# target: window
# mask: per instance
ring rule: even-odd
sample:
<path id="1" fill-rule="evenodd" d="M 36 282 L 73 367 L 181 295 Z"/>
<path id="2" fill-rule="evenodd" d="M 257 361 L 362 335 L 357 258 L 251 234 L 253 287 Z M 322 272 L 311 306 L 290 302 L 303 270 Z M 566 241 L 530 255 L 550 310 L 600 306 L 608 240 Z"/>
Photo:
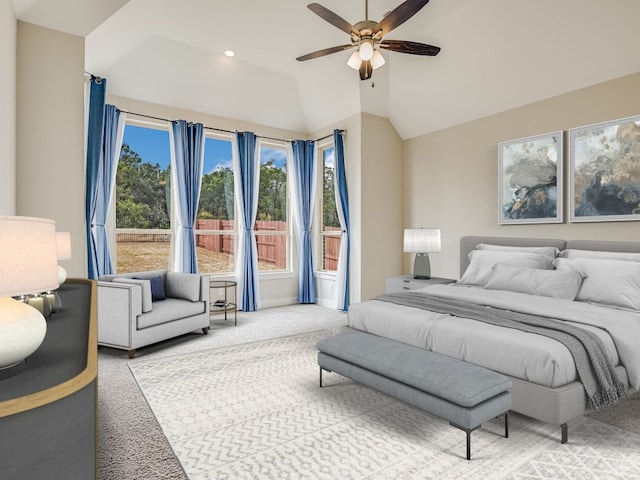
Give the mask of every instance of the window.
<path id="1" fill-rule="evenodd" d="M 285 147 L 279 144 L 261 141 L 259 153 L 260 171 L 260 179 L 256 222 L 254 227 L 256 238 L 258 254 L 258 270 L 262 272 L 269 271 L 282 271 L 289 270 L 289 260 L 290 228 L 288 219 L 287 176 L 287 155 Z"/>
<path id="2" fill-rule="evenodd" d="M 169 266 L 171 240 L 170 217 L 170 147 L 168 130 L 127 124 L 124 131 L 123 144 L 117 170 L 115 193 L 116 257 L 115 268 L 116 272 L 122 273 L 165 268 Z"/>
<path id="3" fill-rule="evenodd" d="M 202 273 L 216 274 L 231 273 L 235 268 L 235 243 L 236 235 L 234 189 L 234 179 L 231 137 L 207 136 L 205 140 L 203 176 L 195 228 L 198 264 L 198 271 Z"/>
<path id="4" fill-rule="evenodd" d="M 131 120 L 126 125 L 116 179 L 115 202 L 116 232 L 115 272 L 121 273 L 170 268 L 172 235 L 171 222 L 171 199 L 170 134 L 167 126 Z M 206 132 L 202 184 L 195 225 L 198 271 L 207 274 L 232 274 L 235 270 L 235 257 L 237 234 L 231 135 Z M 261 141 L 259 153 L 260 175 L 257 218 L 254 227 L 258 250 L 258 268 L 260 272 L 289 271 L 290 245 L 289 204 L 287 185 L 287 151 L 282 143 Z"/>
<path id="5" fill-rule="evenodd" d="M 335 193 L 335 171 L 334 148 L 332 143 L 323 147 L 319 147 L 318 152 L 321 159 L 322 176 L 322 194 L 320 200 L 320 224 L 319 233 L 320 237 L 321 257 L 319 268 L 320 271 L 335 272 L 337 269 L 338 260 L 340 249 L 340 242 L 341 228 L 336 208 Z"/>

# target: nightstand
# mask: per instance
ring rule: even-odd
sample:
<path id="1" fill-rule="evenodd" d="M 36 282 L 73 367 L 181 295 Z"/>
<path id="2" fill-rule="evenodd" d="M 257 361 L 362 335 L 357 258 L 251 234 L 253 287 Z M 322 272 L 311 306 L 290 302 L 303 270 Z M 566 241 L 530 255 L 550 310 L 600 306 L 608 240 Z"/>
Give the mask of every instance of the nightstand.
<path id="1" fill-rule="evenodd" d="M 429 279 L 414 279 L 413 275 L 402 275 L 400 276 L 390 277 L 386 278 L 386 293 L 393 293 L 413 290 L 436 284 L 447 284 L 454 283 L 455 280 L 446 278 L 432 277 Z"/>

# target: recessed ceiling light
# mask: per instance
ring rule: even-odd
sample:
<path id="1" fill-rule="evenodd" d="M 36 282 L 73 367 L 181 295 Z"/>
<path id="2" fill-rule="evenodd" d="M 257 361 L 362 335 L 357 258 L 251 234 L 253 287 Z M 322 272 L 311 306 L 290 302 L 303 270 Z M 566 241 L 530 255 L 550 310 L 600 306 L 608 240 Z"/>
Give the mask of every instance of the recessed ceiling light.
<path id="1" fill-rule="evenodd" d="M 227 57 L 233 57 L 235 54 L 236 53 L 232 50 L 225 50 L 224 53 Z"/>

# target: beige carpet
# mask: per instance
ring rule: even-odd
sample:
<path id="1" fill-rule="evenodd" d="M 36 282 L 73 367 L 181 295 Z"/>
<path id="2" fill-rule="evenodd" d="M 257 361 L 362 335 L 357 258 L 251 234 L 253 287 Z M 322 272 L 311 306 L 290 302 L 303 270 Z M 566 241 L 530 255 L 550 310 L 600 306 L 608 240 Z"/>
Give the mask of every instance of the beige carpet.
<path id="1" fill-rule="evenodd" d="M 139 361 L 130 366 L 134 375 L 189 479 L 399 479 L 513 479 L 517 478 L 544 479 L 617 479 L 640 478 L 640 435 L 584 416 L 569 424 L 570 443 L 560 445 L 558 428 L 515 414 L 510 415 L 511 437 L 504 439 L 502 420 L 491 421 L 472 434 L 472 462 L 464 460 L 465 435 L 442 420 L 335 374 L 326 374 L 326 388 L 319 388 L 315 343 L 331 331 L 301 334 L 181 355 Z"/>

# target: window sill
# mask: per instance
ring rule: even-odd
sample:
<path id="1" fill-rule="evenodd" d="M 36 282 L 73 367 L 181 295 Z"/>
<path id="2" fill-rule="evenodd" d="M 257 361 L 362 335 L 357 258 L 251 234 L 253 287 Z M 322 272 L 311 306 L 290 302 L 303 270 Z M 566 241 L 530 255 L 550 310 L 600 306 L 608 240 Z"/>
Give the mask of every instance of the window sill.
<path id="1" fill-rule="evenodd" d="M 318 271 L 316 271 L 315 274 L 316 278 L 326 280 L 331 280 L 335 281 L 337 276 L 336 272 Z"/>

